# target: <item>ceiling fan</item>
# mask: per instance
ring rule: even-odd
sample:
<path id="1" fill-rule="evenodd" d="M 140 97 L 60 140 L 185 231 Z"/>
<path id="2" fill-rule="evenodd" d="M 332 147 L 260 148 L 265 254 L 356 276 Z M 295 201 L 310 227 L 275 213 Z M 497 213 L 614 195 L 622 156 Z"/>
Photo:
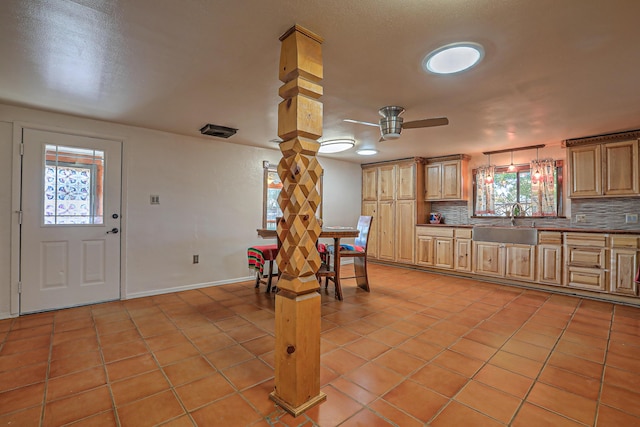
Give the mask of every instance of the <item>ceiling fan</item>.
<path id="1" fill-rule="evenodd" d="M 381 117 L 379 124 L 349 119 L 343 119 L 346 122 L 361 124 L 380 127 L 381 137 L 380 141 L 389 140 L 399 139 L 402 129 L 422 128 L 446 125 L 450 122 L 446 117 L 433 118 L 411 121 L 407 122 L 403 124 L 403 118 L 399 116 L 406 110 L 402 107 L 396 106 L 387 106 L 380 108 L 379 113 Z"/>

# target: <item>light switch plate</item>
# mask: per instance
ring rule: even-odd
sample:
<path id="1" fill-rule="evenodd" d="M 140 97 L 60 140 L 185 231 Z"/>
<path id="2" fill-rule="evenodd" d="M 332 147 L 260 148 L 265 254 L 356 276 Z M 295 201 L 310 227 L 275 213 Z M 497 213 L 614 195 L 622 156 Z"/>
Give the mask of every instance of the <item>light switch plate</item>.
<path id="1" fill-rule="evenodd" d="M 638 223 L 638 214 L 626 213 L 625 216 L 625 223 L 628 224 L 633 224 Z"/>
<path id="2" fill-rule="evenodd" d="M 577 214 L 575 217 L 575 223 L 585 223 L 586 221 L 586 215 L 584 214 Z"/>

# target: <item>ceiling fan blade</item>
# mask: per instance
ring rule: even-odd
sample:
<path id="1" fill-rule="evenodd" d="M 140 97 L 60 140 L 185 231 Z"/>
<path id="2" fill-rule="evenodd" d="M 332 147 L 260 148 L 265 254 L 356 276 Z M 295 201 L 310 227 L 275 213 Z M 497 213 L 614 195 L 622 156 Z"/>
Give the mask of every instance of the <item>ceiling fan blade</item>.
<path id="1" fill-rule="evenodd" d="M 404 122 L 403 129 L 420 128 L 439 126 L 445 125 L 449 124 L 449 120 L 445 117 L 441 117 L 439 118 L 435 118 L 425 119 L 407 122 Z"/>
<path id="2" fill-rule="evenodd" d="M 344 119 L 343 121 L 351 123 L 361 124 L 370 126 L 379 127 L 379 124 L 355 120 L 349 119 Z"/>

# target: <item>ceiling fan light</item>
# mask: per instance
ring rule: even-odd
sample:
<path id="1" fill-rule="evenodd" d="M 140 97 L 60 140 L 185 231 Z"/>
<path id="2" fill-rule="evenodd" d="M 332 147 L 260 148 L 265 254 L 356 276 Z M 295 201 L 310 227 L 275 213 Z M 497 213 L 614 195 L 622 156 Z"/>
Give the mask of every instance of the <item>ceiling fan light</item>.
<path id="1" fill-rule="evenodd" d="M 391 140 L 399 138 L 401 133 L 403 121 L 403 117 L 394 116 L 389 117 L 384 117 L 380 119 L 380 128 L 382 137 L 386 140 Z"/>
<path id="2" fill-rule="evenodd" d="M 319 153 L 336 153 L 348 150 L 352 148 L 355 144 L 355 140 L 342 138 L 343 139 L 328 140 L 320 143 Z"/>
<path id="3" fill-rule="evenodd" d="M 382 136 L 384 140 L 394 140 L 400 138 L 400 134 L 398 131 L 397 133 L 393 132 L 388 132 L 390 133 L 383 133 Z"/>
<path id="4" fill-rule="evenodd" d="M 468 69 L 474 66 L 481 61 L 484 55 L 484 49 L 480 44 L 469 42 L 461 42 L 443 46 L 429 53 L 424 59 L 422 64 L 424 69 L 430 73 L 439 74 L 454 74 Z"/>

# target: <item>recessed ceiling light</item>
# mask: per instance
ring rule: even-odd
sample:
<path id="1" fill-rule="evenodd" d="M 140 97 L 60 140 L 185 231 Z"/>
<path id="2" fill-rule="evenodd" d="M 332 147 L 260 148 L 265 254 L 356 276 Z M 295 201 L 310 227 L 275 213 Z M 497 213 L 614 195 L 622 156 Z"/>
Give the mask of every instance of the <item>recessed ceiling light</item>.
<path id="1" fill-rule="evenodd" d="M 480 44 L 469 42 L 461 42 L 443 46 L 433 51 L 426 56 L 422 63 L 424 69 L 429 72 L 437 74 L 454 74 L 469 69 L 481 61 L 484 55 L 484 49 Z"/>
<path id="2" fill-rule="evenodd" d="M 356 152 L 359 155 L 367 156 L 374 155 L 378 153 L 378 151 L 374 149 L 361 149 Z"/>
<path id="3" fill-rule="evenodd" d="M 320 143 L 321 145 L 318 151 L 321 153 L 336 153 L 340 152 L 345 151 L 352 148 L 355 144 L 355 140 L 351 139 L 346 139 L 342 139 L 328 140 Z"/>

